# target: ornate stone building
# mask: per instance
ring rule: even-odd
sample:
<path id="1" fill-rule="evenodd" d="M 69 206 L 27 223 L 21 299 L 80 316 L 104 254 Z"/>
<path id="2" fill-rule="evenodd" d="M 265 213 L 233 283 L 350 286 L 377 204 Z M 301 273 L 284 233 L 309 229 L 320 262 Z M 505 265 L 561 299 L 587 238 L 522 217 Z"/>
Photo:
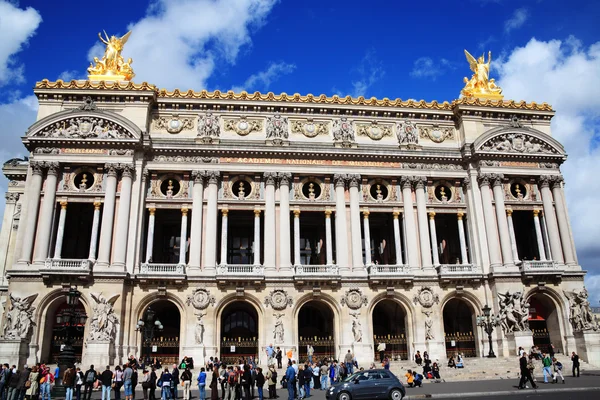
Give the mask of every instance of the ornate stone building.
<path id="1" fill-rule="evenodd" d="M 0 240 L 0 264 L 5 305 L 0 353 L 11 362 L 53 362 L 61 348 L 60 314 L 65 308 L 65 289 L 76 286 L 88 318 L 76 340 L 76 351 L 84 363 L 100 365 L 120 363 L 129 355 L 158 357 L 168 362 L 189 355 L 198 361 L 213 355 L 228 359 L 254 354 L 265 364 L 264 347 L 274 344 L 302 358 L 309 343 L 319 356 L 342 357 L 350 348 L 363 363 L 373 360 L 379 342 L 393 359 L 410 358 L 419 349 L 438 359 L 455 352 L 481 357 L 489 352 L 487 336 L 476 324 L 487 304 L 500 321 L 491 338 L 495 352 L 511 356 L 519 345 L 554 343 L 563 352 L 579 351 L 584 359 L 598 362 L 600 341 L 583 286 L 584 272 L 578 263 L 565 200 L 560 165 L 567 159 L 563 146 L 552 137 L 549 124 L 555 112 L 547 104 L 465 98 L 448 103 L 315 96 L 164 91 L 148 84 L 43 80 L 34 89 L 40 105 L 38 119 L 22 136 L 30 157 L 7 161 L 2 170 L 10 181 Z M 139 321 L 160 321 L 152 340 L 144 340 L 137 327 Z"/>

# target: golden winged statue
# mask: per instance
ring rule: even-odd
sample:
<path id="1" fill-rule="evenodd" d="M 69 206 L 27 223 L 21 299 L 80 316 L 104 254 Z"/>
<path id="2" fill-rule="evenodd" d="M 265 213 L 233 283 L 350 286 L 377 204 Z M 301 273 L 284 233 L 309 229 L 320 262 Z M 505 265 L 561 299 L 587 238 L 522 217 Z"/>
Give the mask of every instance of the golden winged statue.
<path id="1" fill-rule="evenodd" d="M 121 50 L 131 34 L 131 30 L 122 37 L 113 36 L 109 37 L 104 30 L 105 39 L 99 32 L 98 36 L 100 41 L 106 45 L 105 52 L 101 59 L 94 57 L 95 66 L 92 62 L 87 70 L 89 80 L 109 80 L 114 81 L 127 80 L 131 80 L 135 75 L 131 67 L 132 61 L 130 57 L 126 63 L 121 54 Z"/>
<path id="2" fill-rule="evenodd" d="M 476 60 L 467 50 L 464 50 L 468 62 L 473 73 L 471 79 L 464 78 L 465 87 L 461 91 L 461 95 L 465 97 L 491 99 L 503 99 L 502 89 L 497 86 L 494 79 L 490 79 L 489 75 L 491 60 L 491 50 L 488 54 L 488 60 L 486 63 L 484 54 Z"/>

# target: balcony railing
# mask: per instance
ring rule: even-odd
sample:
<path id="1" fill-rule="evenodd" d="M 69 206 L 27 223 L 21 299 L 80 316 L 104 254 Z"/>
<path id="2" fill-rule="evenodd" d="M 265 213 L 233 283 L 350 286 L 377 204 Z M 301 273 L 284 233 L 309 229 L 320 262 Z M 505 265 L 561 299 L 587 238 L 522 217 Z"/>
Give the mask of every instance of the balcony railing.
<path id="1" fill-rule="evenodd" d="M 410 275 L 411 273 L 410 267 L 407 265 L 384 265 L 374 264 L 369 267 L 369 275 L 376 276 L 393 276 L 406 275 Z"/>
<path id="2" fill-rule="evenodd" d="M 250 265 L 230 264 L 222 264 L 217 267 L 216 271 L 217 275 L 224 276 L 243 276 L 258 277 L 264 275 L 264 267 L 261 265 L 256 265 L 248 264 Z"/>
<path id="3" fill-rule="evenodd" d="M 77 272 L 84 271 L 89 271 L 92 265 L 92 261 L 85 259 L 46 259 L 45 264 L 45 269 L 52 270 L 64 270 Z"/>
<path id="4" fill-rule="evenodd" d="M 523 271 L 533 271 L 533 272 L 542 270 L 546 271 L 547 270 L 558 270 L 558 264 L 551 260 L 546 261 L 534 260 L 522 260 L 522 267 Z"/>
<path id="5" fill-rule="evenodd" d="M 140 267 L 140 275 L 161 275 L 167 277 L 170 275 L 185 275 L 185 264 L 157 263 L 143 263 Z"/>
<path id="6" fill-rule="evenodd" d="M 332 276 L 339 275 L 339 267 L 336 265 L 295 265 L 295 274 L 301 276 Z"/>
<path id="7" fill-rule="evenodd" d="M 472 264 L 442 264 L 437 267 L 440 278 L 448 279 L 477 278 L 482 277 L 483 273 L 480 267 L 476 265 Z"/>

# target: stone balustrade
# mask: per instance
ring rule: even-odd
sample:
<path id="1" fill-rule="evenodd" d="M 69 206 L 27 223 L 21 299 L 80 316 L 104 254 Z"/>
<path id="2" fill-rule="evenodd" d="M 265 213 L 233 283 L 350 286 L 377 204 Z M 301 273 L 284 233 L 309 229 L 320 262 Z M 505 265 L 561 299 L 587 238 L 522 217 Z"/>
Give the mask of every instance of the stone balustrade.
<path id="1" fill-rule="evenodd" d="M 261 265 L 256 265 L 248 264 L 250 265 L 240 264 L 241 265 L 233 264 L 220 264 L 216 269 L 216 274 L 223 276 L 252 276 L 250 277 L 263 276 L 264 274 L 264 267 Z"/>
<path id="2" fill-rule="evenodd" d="M 140 275 L 162 275 L 166 278 L 171 275 L 185 275 L 185 264 L 159 263 L 143 263 L 140 267 Z"/>
<path id="3" fill-rule="evenodd" d="M 339 275 L 339 267 L 336 265 L 295 265 L 295 274 L 299 276 L 332 276 Z"/>

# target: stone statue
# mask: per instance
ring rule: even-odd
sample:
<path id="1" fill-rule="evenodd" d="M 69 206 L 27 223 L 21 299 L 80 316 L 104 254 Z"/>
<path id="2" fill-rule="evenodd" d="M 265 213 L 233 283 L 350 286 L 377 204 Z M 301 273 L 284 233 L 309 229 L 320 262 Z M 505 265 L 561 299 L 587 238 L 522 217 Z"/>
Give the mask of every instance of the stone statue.
<path id="1" fill-rule="evenodd" d="M 197 321 L 195 329 L 195 336 L 196 344 L 203 344 L 203 338 L 205 330 L 205 327 L 202 318 L 207 314 L 205 313 L 196 313 Z"/>
<path id="2" fill-rule="evenodd" d="M 241 181 L 240 182 L 238 193 L 238 198 L 241 200 L 245 199 L 245 192 L 244 183 L 245 182 Z"/>
<path id="3" fill-rule="evenodd" d="M 433 328 L 433 321 L 431 318 L 432 311 L 428 310 L 424 310 L 423 312 L 426 316 L 425 323 L 425 339 L 428 340 L 432 340 L 434 339 Z"/>
<path id="4" fill-rule="evenodd" d="M 29 337 L 30 329 L 34 325 L 33 318 L 33 313 L 36 308 L 31 306 L 39 294 L 35 294 L 24 298 L 14 297 L 10 293 L 10 308 L 6 313 L 4 329 L 4 339 L 26 339 Z"/>
<path id="5" fill-rule="evenodd" d="M 397 136 L 398 142 L 400 146 L 405 146 L 409 148 L 415 148 L 418 144 L 419 132 L 419 128 L 412 121 L 406 120 L 396 124 Z"/>
<path id="6" fill-rule="evenodd" d="M 131 80 L 135 75 L 131 67 L 132 60 L 130 57 L 126 63 L 121 55 L 124 46 L 132 32 L 130 31 L 120 38 L 115 36 L 110 37 L 104 32 L 106 38 L 102 37 L 101 33 L 98 33 L 99 40 L 106 45 L 105 52 L 101 59 L 94 58 L 95 65 L 91 64 L 87 71 L 89 75 L 90 80 Z"/>
<path id="7" fill-rule="evenodd" d="M 499 317 L 500 324 L 506 334 L 514 332 L 529 331 L 529 326 L 528 322 L 529 314 L 529 304 L 526 300 L 521 292 L 516 292 L 511 294 L 507 290 L 506 294 L 498 293 L 500 309 L 498 317 Z"/>
<path id="8" fill-rule="evenodd" d="M 355 140 L 355 136 L 352 121 L 348 120 L 347 117 L 342 117 L 333 122 L 333 131 L 334 141 L 342 147 L 351 147 Z"/>
<path id="9" fill-rule="evenodd" d="M 95 300 L 96 304 L 93 309 L 93 315 L 89 327 L 89 334 L 88 341 L 112 342 L 114 340 L 116 332 L 116 328 L 119 323 L 117 316 L 114 311 L 113 306 L 120 295 L 116 294 L 108 299 L 103 296 L 102 293 L 95 294 L 91 292 L 91 297 Z"/>
<path id="10" fill-rule="evenodd" d="M 358 319 L 360 315 L 359 311 L 354 313 L 350 313 L 350 314 L 353 318 L 352 325 L 352 331 L 354 338 L 354 343 L 358 343 L 362 342 L 362 328 L 361 324 Z"/>
<path id="11" fill-rule="evenodd" d="M 203 142 L 208 143 L 212 143 L 214 139 L 218 139 L 220 136 L 220 128 L 219 117 L 208 111 L 206 114 L 198 117 L 198 136 Z"/>
<path id="12" fill-rule="evenodd" d="M 288 139 L 289 135 L 288 128 L 288 121 L 287 117 L 283 117 L 278 111 L 271 117 L 267 117 L 266 132 L 266 139 Z"/>
<path id="13" fill-rule="evenodd" d="M 471 69 L 474 73 L 470 79 L 464 78 L 465 87 L 461 90 L 461 95 L 465 97 L 479 97 L 495 99 L 503 99 L 502 91 L 495 83 L 495 79 L 489 79 L 489 73 L 491 61 L 491 50 L 488 54 L 488 60 L 486 63 L 484 54 L 476 60 L 467 50 L 464 50 L 466 57 Z"/>
<path id="14" fill-rule="evenodd" d="M 598 321 L 593 319 L 589 301 L 588 300 L 588 293 L 585 287 L 578 293 L 565 291 L 565 294 L 569 301 L 570 313 L 570 321 L 573 327 L 574 331 L 579 331 L 592 330 L 596 331 L 600 329 Z"/>
<path id="15" fill-rule="evenodd" d="M 273 331 L 274 335 L 274 341 L 277 343 L 283 343 L 284 341 L 284 329 L 283 322 L 281 318 L 286 314 L 284 313 L 276 313 L 274 314 L 273 314 L 276 318 L 275 326 Z"/>

